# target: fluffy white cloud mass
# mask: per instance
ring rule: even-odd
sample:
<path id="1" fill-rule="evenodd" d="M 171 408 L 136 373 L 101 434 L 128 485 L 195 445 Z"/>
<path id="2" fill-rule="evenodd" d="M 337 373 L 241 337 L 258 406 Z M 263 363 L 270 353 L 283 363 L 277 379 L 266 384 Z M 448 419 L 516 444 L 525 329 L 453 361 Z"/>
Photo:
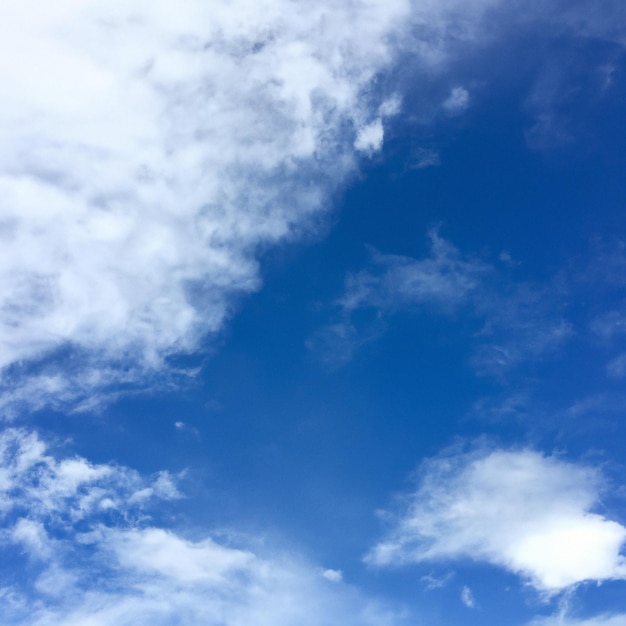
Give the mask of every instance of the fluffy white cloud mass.
<path id="1" fill-rule="evenodd" d="M 48 4 L 28 0 L 0 6 L 0 81 L 5 87 L 0 111 L 0 367 L 16 366 L 4 376 L 6 384 L 20 364 L 68 346 L 99 359 L 97 371 L 74 382 L 80 387 L 106 384 L 114 371 L 100 372 L 103 363 L 127 363 L 114 374 L 115 381 L 131 380 L 135 366 L 140 372 L 161 367 L 166 356 L 195 348 L 202 337 L 220 329 L 236 295 L 259 288 L 256 255 L 259 248 L 298 234 L 327 203 L 331 194 L 355 168 L 356 147 L 368 152 L 381 147 L 384 118 L 398 109 L 396 98 L 386 103 L 371 82 L 393 59 L 410 7 L 409 0 L 360 0 L 348 3 L 277 0 L 184 0 L 174 3 L 158 0 L 66 0 Z M 59 383 L 49 371 L 35 386 L 40 394 L 59 391 Z"/>
<path id="2" fill-rule="evenodd" d="M 626 578 L 626 559 L 619 553 L 626 538 L 626 527 L 593 511 L 599 501 L 602 485 L 601 476 L 594 470 L 529 450 L 513 451 L 496 450 L 444 456 L 426 462 L 416 491 L 407 495 L 401 511 L 395 515 L 389 514 L 390 528 L 386 537 L 372 549 L 367 558 L 370 563 L 381 566 L 399 565 L 414 562 L 468 558 L 500 566 L 522 576 L 541 592 L 553 593 L 580 582 Z"/>
<path id="3" fill-rule="evenodd" d="M 6 626 L 170 626 L 174 624 L 213 626 L 283 626 L 304 625 L 394 626 L 402 623 L 401 618 L 342 583 L 340 573 L 323 569 L 286 555 L 261 556 L 248 548 L 234 547 L 225 538 L 186 538 L 173 531 L 154 525 L 149 516 L 151 499 L 168 500 L 180 497 L 173 477 L 163 472 L 148 481 L 127 468 L 108 464 L 94 465 L 82 458 L 57 458 L 36 434 L 13 428 L 0 433 L 0 525 L 2 557 L 0 571 L 0 622 Z"/>

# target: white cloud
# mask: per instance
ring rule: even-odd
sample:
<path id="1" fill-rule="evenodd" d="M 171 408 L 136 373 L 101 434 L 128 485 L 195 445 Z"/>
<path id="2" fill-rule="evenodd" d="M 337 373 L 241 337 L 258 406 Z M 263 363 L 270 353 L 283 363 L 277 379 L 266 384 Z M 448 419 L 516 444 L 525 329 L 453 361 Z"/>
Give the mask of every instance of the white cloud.
<path id="1" fill-rule="evenodd" d="M 447 99 L 443 103 L 443 108 L 450 114 L 454 115 L 462 113 L 468 106 L 470 98 L 469 93 L 465 88 L 458 86 L 452 89 Z"/>
<path id="2" fill-rule="evenodd" d="M 594 511 L 599 502 L 602 485 L 601 476 L 594 469 L 530 451 L 483 450 L 479 452 L 441 456 L 425 463 L 419 484 L 414 492 L 407 495 L 401 510 L 396 514 L 389 514 L 390 528 L 384 539 L 373 548 L 367 557 L 368 562 L 382 567 L 410 563 L 468 558 L 497 565 L 521 576 L 541 592 L 554 593 L 581 582 L 626 578 L 626 559 L 619 553 L 626 538 L 626 527 Z"/>
<path id="3" fill-rule="evenodd" d="M 14 529 L 21 539 L 33 547 L 39 546 L 44 550 L 45 546 L 42 541 L 35 541 L 37 524 L 44 520 L 59 531 L 65 531 L 74 524 L 103 510 L 114 511 L 121 516 L 127 515 L 128 506 L 155 497 L 161 500 L 175 499 L 180 497 L 172 478 L 167 472 L 161 472 L 148 482 L 131 470 L 111 464 L 92 464 L 80 457 L 58 460 L 48 452 L 46 446 L 35 432 L 12 428 L 0 432 L 0 516 L 19 513 L 25 521 Z"/>
<path id="4" fill-rule="evenodd" d="M 557 283 L 541 287 L 513 280 L 509 268 L 497 268 L 479 258 L 462 252 L 433 229 L 429 232 L 430 252 L 422 258 L 372 252 L 368 269 L 348 274 L 345 281 L 344 293 L 335 303 L 335 318 L 309 338 L 307 346 L 329 365 L 342 365 L 350 361 L 358 348 L 384 334 L 386 317 L 401 311 L 423 312 L 451 315 L 462 309 L 478 324 L 483 324 L 474 334 L 475 347 L 471 362 L 478 373 L 500 376 L 524 361 L 534 360 L 556 351 L 573 333 L 572 324 L 558 314 L 564 306 L 564 287 Z"/>
<path id="5" fill-rule="evenodd" d="M 408 0 L 359 0 L 354 3 L 227 0 L 183 0 L 175 6 L 161 0 L 58 2 L 51 8 L 31 0 L 0 7 L 0 81 L 8 88 L 0 106 L 0 243 L 0 367 L 38 359 L 68 345 L 83 362 L 72 375 L 38 365 L 36 395 L 15 397 L 24 383 L 18 368 L 4 374 L 10 402 L 45 402 L 48 397 L 72 400 L 106 384 L 133 382 L 151 370 L 162 368 L 167 355 L 194 349 L 203 336 L 219 331 L 233 308 L 234 296 L 259 288 L 256 249 L 299 234 L 328 203 L 329 194 L 355 170 L 354 144 L 368 152 L 381 147 L 383 130 L 375 111 L 387 116 L 397 110 L 397 97 L 380 103 L 370 88 L 371 80 L 393 60 L 410 7 Z"/>
<path id="6" fill-rule="evenodd" d="M 434 229 L 429 232 L 430 254 L 422 260 L 404 256 L 383 254 L 372 250 L 372 269 L 349 274 L 346 278 L 344 295 L 336 302 L 339 312 L 339 319 L 319 329 L 307 342 L 307 347 L 318 354 L 328 366 L 338 366 L 349 362 L 358 348 L 364 344 L 379 337 L 385 331 L 384 316 L 406 308 L 426 307 L 451 312 L 466 301 L 472 292 L 478 288 L 483 277 L 491 268 L 477 259 L 466 258 Z M 358 311 L 369 311 L 373 313 L 368 324 L 356 326 L 352 316 Z"/>
<path id="7" fill-rule="evenodd" d="M 384 134 L 382 120 L 378 119 L 359 129 L 354 145 L 359 152 L 371 153 L 377 151 L 382 147 Z"/>
<path id="8" fill-rule="evenodd" d="M 9 626 L 26 624 L 40 626 L 52 624 L 59 626 L 164 626 L 174 623 L 208 626 L 243 626 L 249 624 L 263 626 L 320 625 L 390 626 L 402 623 L 400 618 L 339 581 L 329 586 L 310 565 L 293 558 L 259 556 L 250 551 L 217 544 L 212 540 L 190 541 L 170 531 L 148 527 L 141 529 L 101 529 L 86 546 L 91 552 L 88 559 L 77 560 L 78 550 L 74 550 L 71 565 L 66 557 L 43 572 L 36 582 L 40 595 L 27 612 L 0 610 L 5 625 Z M 48 586 L 53 574 L 56 578 L 56 587 Z"/>
<path id="9" fill-rule="evenodd" d="M 409 166 L 412 169 L 422 169 L 430 167 L 438 167 L 441 163 L 441 159 L 438 152 L 431 149 L 419 148 L 415 150 L 413 159 Z"/>
<path id="10" fill-rule="evenodd" d="M 423 259 L 417 259 L 406 256 L 383 254 L 374 251 L 372 256 L 375 267 L 374 272 L 364 271 L 348 275 L 346 279 L 346 290 L 340 301 L 343 311 L 350 312 L 363 307 L 373 307 L 389 311 L 412 305 L 436 305 L 448 310 L 463 302 L 471 292 L 479 286 L 482 278 L 491 269 L 478 259 L 466 258 L 455 247 L 432 230 L 429 234 L 430 246 L 430 255 Z"/>
<path id="11" fill-rule="evenodd" d="M 326 579 L 330 581 L 335 583 L 343 581 L 343 573 L 339 570 L 331 569 L 327 569 L 322 572 L 322 576 Z"/>
<path id="12" fill-rule="evenodd" d="M 467 586 L 463 586 L 460 597 L 463 604 L 467 607 L 471 609 L 477 608 L 476 607 L 475 599 L 472 590 Z"/>
<path id="13" fill-rule="evenodd" d="M 439 589 L 445 587 L 455 574 L 453 572 L 449 572 L 449 573 L 442 577 L 437 577 L 432 574 L 425 575 L 420 577 L 420 581 L 425 585 L 426 590 L 431 591 L 435 589 Z"/>
<path id="14" fill-rule="evenodd" d="M 261 541 L 249 538 L 247 546 L 234 546 L 220 534 L 220 539 L 208 536 L 189 538 L 173 530 L 155 525 L 150 516 L 149 497 L 134 497 L 149 489 L 152 496 L 165 500 L 180 497 L 171 476 L 163 473 L 149 481 L 127 468 L 114 465 L 95 465 L 80 457 L 62 458 L 52 453 L 37 434 L 11 428 L 0 435 L 0 519 L 3 555 L 2 580 L 13 580 L 11 587 L 0 587 L 0 622 L 6 626 L 166 626 L 177 623 L 193 626 L 293 626 L 343 625 L 356 626 L 398 626 L 404 622 L 401 616 L 343 583 L 339 570 L 322 570 L 292 555 L 258 551 Z"/>

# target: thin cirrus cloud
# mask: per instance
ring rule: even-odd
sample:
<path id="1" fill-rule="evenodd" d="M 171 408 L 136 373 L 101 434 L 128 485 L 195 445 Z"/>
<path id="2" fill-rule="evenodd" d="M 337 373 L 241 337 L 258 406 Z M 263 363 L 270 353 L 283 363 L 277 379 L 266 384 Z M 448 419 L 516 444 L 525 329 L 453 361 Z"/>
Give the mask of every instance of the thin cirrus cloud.
<path id="1" fill-rule="evenodd" d="M 620 552 L 626 538 L 626 527 L 597 512 L 603 487 L 602 477 L 597 470 L 529 450 L 482 449 L 474 452 L 456 452 L 425 461 L 416 490 L 405 495 L 397 512 L 384 514 L 390 526 L 383 539 L 373 547 L 366 557 L 367 562 L 378 567 L 468 559 L 498 566 L 518 575 L 540 592 L 550 596 L 584 581 L 602 581 L 626 578 L 626 559 Z"/>
<path id="2" fill-rule="evenodd" d="M 10 556 L 10 576 L 3 572 L 0 585 L 0 621 L 7 626 L 141 625 L 154 626 L 176 623 L 207 626 L 257 624 L 264 626 L 338 624 L 361 626 L 398 626 L 405 623 L 401 615 L 362 595 L 356 589 L 343 583 L 340 571 L 317 568 L 289 554 L 258 555 L 248 547 L 235 547 L 226 540 L 207 537 L 188 539 L 150 519 L 151 504 L 180 499 L 175 477 L 163 472 L 148 479 L 121 465 L 88 463 L 84 458 L 60 456 L 36 433 L 20 429 L 7 429 L 0 434 L 0 517 L 2 521 L 2 550 Z"/>
<path id="3" fill-rule="evenodd" d="M 622 311 L 613 310 L 600 315 L 593 319 L 590 324 L 591 331 L 598 337 L 607 342 L 626 333 L 626 316 Z"/>
<path id="4" fill-rule="evenodd" d="M 463 302 L 480 284 L 482 277 L 489 271 L 489 267 L 478 259 L 465 258 L 452 244 L 444 239 L 435 231 L 429 233 L 430 247 L 430 255 L 422 260 L 396 255 L 373 254 L 373 263 L 383 271 L 378 276 L 366 271 L 349 275 L 346 280 L 346 291 L 340 302 L 343 310 L 350 312 L 364 306 L 375 306 L 382 309 L 391 310 L 413 305 L 432 303 L 447 308 L 451 308 Z"/>
<path id="5" fill-rule="evenodd" d="M 451 316 L 462 313 L 478 325 L 473 340 L 474 346 L 471 364 L 478 373 L 498 376 L 523 362 L 540 358 L 553 352 L 573 335 L 573 326 L 562 314 L 563 287 L 559 285 L 539 286 L 514 279 L 508 268 L 489 263 L 476 256 L 465 254 L 434 229 L 429 232 L 429 253 L 422 258 L 372 252 L 368 268 L 347 275 L 343 294 L 335 302 L 335 318 L 312 335 L 307 344 L 310 350 L 319 355 L 326 364 L 336 366 L 348 363 L 360 347 L 384 334 L 387 318 L 401 311 Z M 354 321 L 365 312 L 371 313 L 367 323 Z"/>
<path id="6" fill-rule="evenodd" d="M 373 249 L 371 256 L 371 267 L 346 275 L 344 292 L 335 304 L 337 315 L 335 320 L 316 331 L 307 341 L 307 347 L 321 358 L 324 363 L 332 367 L 343 365 L 350 361 L 358 349 L 368 342 L 378 338 L 385 332 L 385 317 L 404 309 L 414 310 L 422 307 L 444 312 L 452 312 L 469 300 L 471 294 L 478 289 L 484 276 L 491 271 L 490 267 L 478 259 L 466 258 L 451 243 L 439 236 L 435 229 L 429 232 L 430 252 L 426 258 L 420 259 L 405 256 L 381 254 Z M 356 324 L 354 319 L 355 314 L 362 311 L 374 312 L 373 318 L 366 326 Z"/>
<path id="7" fill-rule="evenodd" d="M 613 359 L 608 363 L 606 367 L 607 373 L 610 377 L 617 378 L 622 378 L 626 377 L 626 353 L 623 353 Z"/>
<path id="8" fill-rule="evenodd" d="M 626 614 L 607 614 L 584 619 L 579 619 L 565 615 L 559 615 L 546 618 L 540 618 L 531 622 L 526 626 L 626 626 Z"/>

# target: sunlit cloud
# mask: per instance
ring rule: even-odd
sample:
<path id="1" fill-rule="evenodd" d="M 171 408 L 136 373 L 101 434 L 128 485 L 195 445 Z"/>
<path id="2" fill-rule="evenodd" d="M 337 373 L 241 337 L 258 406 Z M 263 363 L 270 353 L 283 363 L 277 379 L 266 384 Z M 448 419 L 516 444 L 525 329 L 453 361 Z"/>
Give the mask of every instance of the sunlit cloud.
<path id="1" fill-rule="evenodd" d="M 370 84 L 395 58 L 410 9 L 409 2 L 293 3 L 282 0 L 219 2 L 184 1 L 176 4 L 138 0 L 133 3 L 65 0 L 51 8 L 29 1 L 1 8 L 0 81 L 10 87 L 0 107 L 0 187 L 2 198 L 0 273 L 0 367 L 4 367 L 5 403 L 85 402 L 90 390 L 135 383 L 168 366 L 168 356 L 198 349 L 202 338 L 220 331 L 240 296 L 261 286 L 256 255 L 259 248 L 288 239 L 314 227 L 316 216 L 328 208 L 330 194 L 356 171 L 358 152 L 372 153 L 382 146 L 385 119 L 400 110 L 396 96 L 374 93 Z"/>
<path id="2" fill-rule="evenodd" d="M 626 560 L 620 552 L 626 537 L 626 527 L 596 512 L 602 490 L 602 477 L 595 469 L 529 451 L 483 450 L 475 452 L 447 454 L 424 463 L 416 489 L 404 496 L 397 512 L 384 514 L 389 526 L 386 536 L 368 553 L 367 561 L 373 565 L 386 567 L 433 561 L 448 561 L 466 558 L 499 566 L 519 575 L 540 592 L 551 594 L 585 581 L 599 581 L 626 578 Z"/>
<path id="3" fill-rule="evenodd" d="M 316 567 L 295 555 L 259 549 L 261 538 L 247 537 L 247 545 L 234 546 L 222 529 L 220 536 L 185 537 L 179 531 L 156 524 L 151 515 L 157 506 L 181 498 L 176 477 L 164 472 L 147 478 L 126 467 L 113 464 L 93 464 L 81 457 L 59 455 L 37 433 L 11 428 L 0 435 L 0 533 L 4 555 L 10 554 L 11 582 L 0 585 L 0 621 L 7 626 L 79 625 L 151 626 L 178 623 L 207 626 L 258 624 L 265 626 L 337 624 L 359 626 L 398 626 L 405 623 L 402 614 L 366 597 L 355 588 L 343 583 L 341 571 Z"/>

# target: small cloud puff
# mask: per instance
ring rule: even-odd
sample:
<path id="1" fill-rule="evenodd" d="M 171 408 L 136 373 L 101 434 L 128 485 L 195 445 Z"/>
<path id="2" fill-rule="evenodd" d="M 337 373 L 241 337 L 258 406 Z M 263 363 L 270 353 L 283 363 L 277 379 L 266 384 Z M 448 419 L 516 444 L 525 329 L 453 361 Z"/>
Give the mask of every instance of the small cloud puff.
<path id="1" fill-rule="evenodd" d="M 391 117 L 396 115 L 400 113 L 402 106 L 402 100 L 400 96 L 395 94 L 383 102 L 380 106 L 378 110 L 380 116 L 384 118 L 385 117 Z"/>
<path id="2" fill-rule="evenodd" d="M 358 131 L 354 146 L 357 151 L 364 153 L 371 154 L 381 149 L 383 143 L 384 133 L 382 122 L 379 118 L 371 123 L 363 127 Z"/>
<path id="3" fill-rule="evenodd" d="M 322 572 L 322 576 L 326 579 L 332 582 L 337 583 L 341 582 L 343 579 L 343 574 L 341 570 L 327 569 Z"/>
<path id="4" fill-rule="evenodd" d="M 466 110 L 469 104 L 470 96 L 469 92 L 464 88 L 459 86 L 452 89 L 448 98 L 444 101 L 442 106 L 447 113 L 454 115 L 459 114 Z"/>
<path id="5" fill-rule="evenodd" d="M 439 153 L 431 149 L 419 148 L 421 149 L 416 150 L 412 159 L 409 165 L 410 169 L 422 169 L 430 167 L 438 167 L 441 163 L 441 159 Z"/>
<path id="6" fill-rule="evenodd" d="M 464 586 L 461 591 L 461 600 L 464 605 L 471 609 L 477 608 L 476 607 L 474 596 L 471 590 L 468 586 Z"/>

